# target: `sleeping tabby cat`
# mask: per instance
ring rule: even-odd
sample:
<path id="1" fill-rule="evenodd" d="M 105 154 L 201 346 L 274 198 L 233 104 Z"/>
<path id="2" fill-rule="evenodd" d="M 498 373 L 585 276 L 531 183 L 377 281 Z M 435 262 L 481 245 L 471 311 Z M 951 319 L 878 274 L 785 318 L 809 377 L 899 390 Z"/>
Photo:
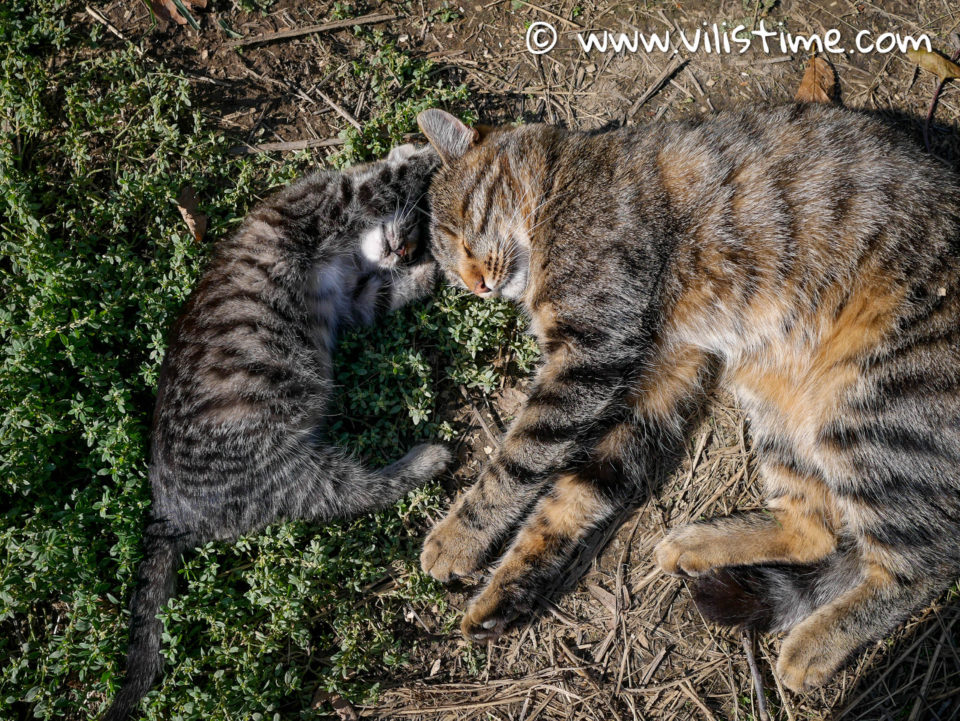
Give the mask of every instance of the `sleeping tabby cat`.
<path id="1" fill-rule="evenodd" d="M 717 620 L 789 630 L 777 664 L 784 683 L 796 692 L 823 684 L 854 650 L 883 636 L 960 576 L 960 179 L 885 125 L 863 113 L 819 105 L 791 106 L 596 133 L 571 132 L 542 125 L 478 132 L 438 109 L 422 113 L 418 122 L 445 162 L 431 184 L 434 254 L 451 280 L 482 296 L 511 298 L 524 306 L 544 355 L 528 401 L 480 478 L 427 537 L 421 556 L 423 568 L 440 581 L 476 570 L 493 547 L 520 525 L 488 582 L 466 611 L 462 631 L 473 639 L 496 636 L 512 618 L 530 609 L 540 588 L 568 560 L 590 527 L 608 520 L 667 448 L 675 447 L 715 365 L 748 413 L 769 504 L 766 510 L 676 528 L 655 549 L 656 562 L 667 573 L 701 577 L 698 599 Z"/>
<path id="2" fill-rule="evenodd" d="M 254 209 L 234 236 L 221 243 L 178 320 L 161 371 L 154 422 L 150 477 L 153 501 L 144 537 L 145 555 L 131 602 L 131 625 L 126 680 L 105 718 L 112 721 L 126 718 L 148 690 L 160 668 L 161 623 L 156 615 L 173 593 L 180 552 L 209 541 L 231 539 L 279 520 L 340 518 L 383 507 L 443 471 L 451 455 L 440 445 L 420 445 L 390 466 L 373 472 L 322 440 L 324 417 L 332 391 L 332 355 L 338 329 L 356 323 L 370 323 L 383 314 L 429 292 L 435 283 L 436 263 L 425 254 L 427 228 L 426 189 L 439 160 L 431 149 L 395 148 L 386 160 L 339 173 L 318 173 L 292 185 Z"/>

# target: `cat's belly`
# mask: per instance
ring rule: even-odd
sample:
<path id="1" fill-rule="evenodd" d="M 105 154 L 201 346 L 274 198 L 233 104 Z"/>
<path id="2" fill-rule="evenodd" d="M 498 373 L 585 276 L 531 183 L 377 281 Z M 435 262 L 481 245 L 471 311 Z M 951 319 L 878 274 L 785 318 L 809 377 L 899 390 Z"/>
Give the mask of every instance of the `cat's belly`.
<path id="1" fill-rule="evenodd" d="M 309 295 L 312 305 L 314 327 L 313 334 L 315 343 L 322 349 L 332 349 L 336 342 L 337 334 L 340 328 L 358 323 L 369 324 L 376 318 L 378 297 L 386 281 L 382 274 L 375 269 L 358 261 L 353 255 L 345 255 L 333 259 L 318 268 Z"/>
<path id="2" fill-rule="evenodd" d="M 338 330 L 350 314 L 354 289 L 356 285 L 356 269 L 351 256 L 343 256 L 332 259 L 318 268 L 308 297 L 312 305 L 313 333 L 314 341 L 318 348 L 329 350 L 335 345 Z"/>
<path id="3" fill-rule="evenodd" d="M 752 434 L 758 447 L 776 448 L 789 455 L 800 465 L 828 482 L 840 482 L 852 474 L 849 458 L 832 445 L 823 442 L 824 430 L 832 425 L 843 413 L 843 399 L 859 379 L 854 364 L 835 367 L 823 372 L 801 357 L 787 363 L 774 365 L 767 359 L 742 363 L 728 371 L 725 380 L 746 413 Z"/>

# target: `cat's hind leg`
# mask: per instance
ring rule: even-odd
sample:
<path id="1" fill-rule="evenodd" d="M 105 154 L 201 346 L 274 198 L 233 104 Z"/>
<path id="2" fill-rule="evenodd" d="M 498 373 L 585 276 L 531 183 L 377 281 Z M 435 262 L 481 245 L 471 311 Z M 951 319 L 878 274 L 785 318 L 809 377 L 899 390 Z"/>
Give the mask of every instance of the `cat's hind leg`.
<path id="1" fill-rule="evenodd" d="M 821 480 L 799 472 L 794 468 L 767 460 L 761 468 L 769 498 L 768 510 L 741 514 L 687 525 L 673 530 L 654 548 L 655 561 L 662 570 L 673 575 L 698 576 L 712 569 L 725 566 L 746 566 L 764 563 L 810 563 L 824 558 L 836 549 L 836 509 L 829 491 Z"/>
<path id="2" fill-rule="evenodd" d="M 872 642 L 882 638 L 909 616 L 914 609 L 927 603 L 938 593 L 945 589 L 950 581 L 937 574 L 917 574 L 910 580 L 899 577 L 880 564 L 863 560 L 859 583 L 816 610 L 792 629 L 783 642 L 777 664 L 777 672 L 784 685 L 796 692 L 809 691 L 822 685 L 832 677 L 850 655 Z"/>
<path id="3" fill-rule="evenodd" d="M 291 519 L 325 520 L 353 516 L 389 506 L 409 491 L 435 478 L 447 467 L 451 459 L 450 451 L 441 444 L 423 444 L 416 446 L 396 462 L 377 470 L 368 469 L 355 459 L 335 448 L 313 449 L 307 465 L 298 472 L 299 480 L 284 491 L 284 516 Z"/>

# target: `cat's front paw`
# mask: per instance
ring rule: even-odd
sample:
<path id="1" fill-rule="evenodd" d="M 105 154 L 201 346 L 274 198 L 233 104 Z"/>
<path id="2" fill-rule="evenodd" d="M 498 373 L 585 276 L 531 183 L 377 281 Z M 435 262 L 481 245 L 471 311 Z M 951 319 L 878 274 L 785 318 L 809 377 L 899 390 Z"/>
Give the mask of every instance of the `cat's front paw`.
<path id="1" fill-rule="evenodd" d="M 819 633 L 814 629 L 808 629 L 800 625 L 784 639 L 776 666 L 778 675 L 784 686 L 797 693 L 813 690 L 823 685 L 832 678 L 848 654 L 848 650 L 833 641 L 828 633 Z"/>
<path id="2" fill-rule="evenodd" d="M 437 580 L 445 583 L 455 578 L 467 575 L 478 569 L 489 546 L 488 540 L 478 536 L 477 532 L 466 527 L 457 516 L 455 512 L 452 512 L 431 531 L 425 540 L 420 558 L 422 570 Z"/>
<path id="3" fill-rule="evenodd" d="M 432 291 L 440 274 L 439 264 L 433 258 L 429 258 L 415 265 L 410 272 L 419 295 L 426 295 Z"/>
<path id="4" fill-rule="evenodd" d="M 659 568 L 670 575 L 696 577 L 716 567 L 716 563 L 711 557 L 710 549 L 714 534 L 711 528 L 697 523 L 676 529 L 667 535 L 654 549 L 654 560 Z"/>
<path id="5" fill-rule="evenodd" d="M 476 641 L 490 640 L 499 637 L 510 623 L 519 616 L 529 612 L 532 605 L 533 594 L 519 587 L 501 587 L 494 578 L 490 585 L 471 601 L 468 606 L 461 624 L 461 629 L 464 637 Z"/>

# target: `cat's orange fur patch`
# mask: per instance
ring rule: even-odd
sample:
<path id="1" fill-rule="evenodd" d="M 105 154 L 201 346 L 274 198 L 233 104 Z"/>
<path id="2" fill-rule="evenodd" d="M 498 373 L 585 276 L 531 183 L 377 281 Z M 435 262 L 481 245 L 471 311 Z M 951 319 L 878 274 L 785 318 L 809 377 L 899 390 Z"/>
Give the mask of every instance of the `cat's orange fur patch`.
<path id="1" fill-rule="evenodd" d="M 550 529 L 560 535 L 575 537 L 582 531 L 584 526 L 590 524 L 597 515 L 605 510 L 606 504 L 589 482 L 584 482 L 574 474 L 562 476 L 557 480 L 552 491 L 544 500 L 541 511 Z"/>
<path id="2" fill-rule="evenodd" d="M 678 402 L 684 397 L 689 395 L 698 385 L 700 373 L 706 361 L 704 351 L 688 346 L 680 346 L 657 355 L 641 381 L 628 395 L 628 401 L 642 416 L 659 421 L 672 421 L 675 415 Z"/>
<path id="3" fill-rule="evenodd" d="M 472 290 L 477 286 L 479 282 L 484 281 L 484 273 L 477 262 L 468 258 L 462 257 L 458 266 L 458 272 L 463 281 L 468 289 Z"/>
<path id="4" fill-rule="evenodd" d="M 550 302 L 541 302 L 532 308 L 530 330 L 541 346 L 545 345 L 556 326 L 557 322 L 556 310 L 554 304 Z"/>
<path id="5" fill-rule="evenodd" d="M 733 383 L 761 402 L 776 409 L 784 430 L 795 440 L 803 440 L 797 447 L 802 452 L 813 442 L 824 425 L 832 421 L 846 390 L 858 380 L 860 371 L 857 363 L 862 354 L 869 351 L 891 328 L 895 311 L 902 303 L 903 289 L 879 282 L 866 285 L 847 300 L 836 318 L 826 318 L 823 314 L 831 313 L 837 305 L 826 300 L 820 306 L 819 338 L 789 338 L 783 345 L 772 343 L 767 349 L 740 363 L 731 373 Z"/>
<path id="6" fill-rule="evenodd" d="M 619 460 L 629 439 L 636 431 L 630 424 L 619 424 L 610 431 L 605 434 L 597 444 L 595 449 L 596 461 L 600 463 Z"/>
<path id="7" fill-rule="evenodd" d="M 793 499 L 802 499 L 802 503 L 806 505 L 809 513 L 818 514 L 823 518 L 828 528 L 835 532 L 841 527 L 843 514 L 835 496 L 823 480 L 807 475 L 800 475 L 788 468 L 769 459 L 761 460 L 761 471 L 767 495 L 774 498 L 781 496 L 789 497 Z"/>
<path id="8" fill-rule="evenodd" d="M 782 553 L 770 552 L 772 557 L 780 556 L 800 562 L 819 560 L 833 551 L 836 547 L 837 538 L 831 526 L 831 518 L 819 512 L 809 504 L 806 495 L 799 497 L 785 496 L 771 500 L 769 506 L 780 526 L 775 539 L 771 539 L 773 546 L 782 545 Z"/>

